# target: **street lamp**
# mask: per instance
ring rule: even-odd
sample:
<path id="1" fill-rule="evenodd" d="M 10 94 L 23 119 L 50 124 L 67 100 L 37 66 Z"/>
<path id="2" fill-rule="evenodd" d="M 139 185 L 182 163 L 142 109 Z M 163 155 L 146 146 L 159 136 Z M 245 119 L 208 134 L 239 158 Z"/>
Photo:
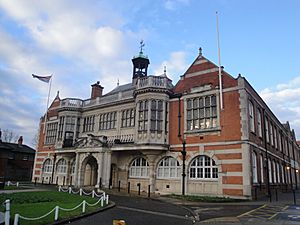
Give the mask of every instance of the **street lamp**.
<path id="1" fill-rule="evenodd" d="M 181 150 L 183 164 L 182 165 L 182 195 L 185 195 L 185 180 L 186 174 L 185 169 L 186 171 L 185 167 L 186 153 L 186 142 L 187 141 L 183 140 L 182 145 L 182 152 Z"/>

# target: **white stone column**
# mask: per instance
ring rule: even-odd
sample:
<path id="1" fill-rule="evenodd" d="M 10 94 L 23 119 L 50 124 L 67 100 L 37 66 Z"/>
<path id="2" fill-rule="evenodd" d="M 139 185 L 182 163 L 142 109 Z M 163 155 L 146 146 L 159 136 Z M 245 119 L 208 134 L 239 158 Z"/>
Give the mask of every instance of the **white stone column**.
<path id="1" fill-rule="evenodd" d="M 100 152 L 97 157 L 98 169 L 97 184 L 96 184 L 99 188 L 100 186 L 100 177 L 102 180 L 101 182 L 103 183 L 103 157 L 104 153 L 102 149 Z"/>
<path id="2" fill-rule="evenodd" d="M 79 153 L 76 153 L 75 164 L 74 182 L 74 183 L 76 187 L 80 187 L 80 181 L 81 175 L 80 171 L 81 169 L 81 165 L 79 165 L 80 163 L 80 157 Z"/>
<path id="3" fill-rule="evenodd" d="M 104 164 L 103 177 L 102 181 L 103 179 L 103 186 L 107 188 L 109 188 L 110 173 L 111 167 L 111 152 L 107 150 L 105 150 L 104 157 Z"/>
<path id="4" fill-rule="evenodd" d="M 147 158 L 148 156 L 149 170 L 149 179 L 150 191 L 153 192 L 155 191 L 156 184 L 155 180 L 156 181 L 155 161 L 156 155 L 148 155 Z"/>

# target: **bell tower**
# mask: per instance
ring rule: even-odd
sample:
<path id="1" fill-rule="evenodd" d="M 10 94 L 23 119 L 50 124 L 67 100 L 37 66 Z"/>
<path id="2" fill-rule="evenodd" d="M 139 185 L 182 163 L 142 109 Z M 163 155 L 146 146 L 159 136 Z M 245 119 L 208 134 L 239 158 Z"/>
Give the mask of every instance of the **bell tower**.
<path id="1" fill-rule="evenodd" d="M 140 77 L 145 77 L 147 76 L 147 72 L 148 66 L 150 63 L 150 62 L 147 56 L 143 54 L 143 48 L 145 45 L 143 41 L 141 41 L 140 44 L 140 51 L 138 56 L 136 56 L 132 59 L 133 67 L 133 75 L 132 77 L 133 81 Z"/>

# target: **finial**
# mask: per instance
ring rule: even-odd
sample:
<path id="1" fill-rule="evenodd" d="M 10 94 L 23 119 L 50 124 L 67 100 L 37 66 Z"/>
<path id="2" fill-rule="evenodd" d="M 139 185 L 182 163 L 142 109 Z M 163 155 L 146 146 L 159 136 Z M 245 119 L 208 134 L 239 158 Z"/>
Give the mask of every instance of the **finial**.
<path id="1" fill-rule="evenodd" d="M 164 75 L 166 75 L 166 66 L 164 66 Z"/>
<path id="2" fill-rule="evenodd" d="M 118 77 L 117 86 L 119 86 L 119 79 Z"/>
<path id="3" fill-rule="evenodd" d="M 140 54 L 143 54 L 143 48 L 145 45 L 144 41 L 142 39 L 140 42 Z"/>
<path id="4" fill-rule="evenodd" d="M 57 92 L 56 98 L 59 98 L 59 89 Z"/>
<path id="5" fill-rule="evenodd" d="M 202 49 L 203 48 L 199 47 L 199 56 L 202 56 Z"/>

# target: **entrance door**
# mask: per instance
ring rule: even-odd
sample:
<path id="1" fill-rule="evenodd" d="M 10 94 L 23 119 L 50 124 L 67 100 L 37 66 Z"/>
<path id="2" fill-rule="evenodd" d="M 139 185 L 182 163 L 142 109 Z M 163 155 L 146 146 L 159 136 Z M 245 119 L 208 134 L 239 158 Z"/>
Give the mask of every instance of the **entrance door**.
<path id="1" fill-rule="evenodd" d="M 87 162 L 85 166 L 84 173 L 84 183 L 83 181 L 84 186 L 92 186 L 96 185 L 97 181 L 97 177 L 98 165 L 96 159 L 94 157 L 90 157 Z"/>

